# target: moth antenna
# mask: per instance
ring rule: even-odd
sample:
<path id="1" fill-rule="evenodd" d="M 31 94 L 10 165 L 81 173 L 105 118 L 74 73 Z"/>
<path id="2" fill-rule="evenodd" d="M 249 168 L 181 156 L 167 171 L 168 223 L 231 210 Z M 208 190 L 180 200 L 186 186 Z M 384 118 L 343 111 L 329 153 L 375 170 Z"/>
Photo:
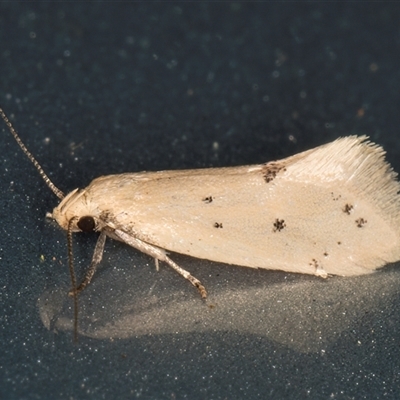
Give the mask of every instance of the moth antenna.
<path id="1" fill-rule="evenodd" d="M 0 114 L 2 118 L 8 127 L 11 133 L 22 150 L 28 158 L 31 161 L 38 171 L 40 175 L 47 185 L 59 199 L 63 199 L 65 197 L 64 193 L 55 186 L 48 176 L 44 171 L 38 162 L 35 158 L 30 152 L 24 144 L 17 133 L 12 124 L 1 108 L 0 109 Z"/>
<path id="2" fill-rule="evenodd" d="M 80 218 L 74 217 L 68 221 L 67 238 L 68 252 L 69 268 L 71 280 L 72 288 L 69 293 L 73 296 L 74 302 L 74 341 L 77 342 L 78 340 L 78 294 L 76 277 L 74 269 L 73 260 L 73 248 L 72 231 L 73 223 Z"/>

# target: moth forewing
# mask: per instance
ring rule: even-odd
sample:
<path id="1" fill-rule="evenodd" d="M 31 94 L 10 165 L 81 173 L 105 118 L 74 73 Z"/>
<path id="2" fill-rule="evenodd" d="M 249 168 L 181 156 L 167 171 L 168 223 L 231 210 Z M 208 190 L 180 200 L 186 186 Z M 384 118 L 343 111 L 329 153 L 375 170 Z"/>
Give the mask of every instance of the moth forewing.
<path id="1" fill-rule="evenodd" d="M 225 168 L 137 173 L 104 176 L 96 179 L 62 207 L 62 212 L 56 208 L 53 214 L 60 224 L 74 215 L 90 215 L 114 238 L 125 242 L 161 260 L 160 248 L 204 259 L 249 267 L 281 270 L 326 276 L 330 274 L 347 276 L 365 274 L 400 258 L 399 235 L 399 184 L 389 166 L 384 160 L 384 153 L 381 148 L 366 141 L 366 137 L 347 137 L 282 160 L 261 165 Z"/>

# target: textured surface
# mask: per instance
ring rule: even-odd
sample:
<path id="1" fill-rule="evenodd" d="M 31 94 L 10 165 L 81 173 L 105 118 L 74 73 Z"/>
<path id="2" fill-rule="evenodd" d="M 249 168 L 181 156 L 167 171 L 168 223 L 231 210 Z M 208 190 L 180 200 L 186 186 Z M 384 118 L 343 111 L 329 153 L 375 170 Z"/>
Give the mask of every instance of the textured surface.
<path id="1" fill-rule="evenodd" d="M 393 168 L 400 172 L 399 112 L 400 12 L 397 3 L 252 3 L 148 3 L 4 3 L 0 3 L 0 103 L 14 122 L 22 138 L 60 189 L 66 192 L 89 184 L 92 179 L 105 174 L 151 170 L 248 165 L 282 158 L 349 134 L 366 135 L 386 149 Z M 360 278 L 323 281 L 313 277 L 221 265 L 174 254 L 174 259 L 203 281 L 218 301 L 203 305 L 196 291 L 163 264 L 157 274 L 152 260 L 120 243 L 109 242 L 96 280 L 81 297 L 81 329 L 90 332 L 89 323 L 120 328 L 135 320 L 148 323 L 148 333 L 131 330 L 132 337 L 113 341 L 82 336 L 75 346 L 70 331 L 62 332 L 56 316 L 69 316 L 70 302 L 61 294 L 69 289 L 65 234 L 43 218 L 58 202 L 47 188 L 6 131 L 2 131 L 0 283 L 1 309 L 0 397 L 9 398 L 214 398 L 400 398 L 400 308 L 397 266 Z M 76 235 L 75 256 L 80 273 L 88 265 L 96 238 L 90 235 Z M 191 329 L 199 323 L 193 314 L 202 311 L 217 309 L 212 328 Z M 60 328 L 59 334 L 47 330 L 40 317 L 50 326 Z M 255 298 L 261 292 L 263 305 Z"/>

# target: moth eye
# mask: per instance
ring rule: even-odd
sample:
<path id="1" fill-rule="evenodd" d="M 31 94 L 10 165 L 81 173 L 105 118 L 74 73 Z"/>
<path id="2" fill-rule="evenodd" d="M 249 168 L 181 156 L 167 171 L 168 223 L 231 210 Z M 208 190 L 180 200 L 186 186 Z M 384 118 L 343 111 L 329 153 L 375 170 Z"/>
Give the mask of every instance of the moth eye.
<path id="1" fill-rule="evenodd" d="M 81 231 L 86 232 L 90 232 L 94 231 L 95 226 L 95 222 L 93 217 L 89 216 L 83 216 L 85 217 L 81 217 L 77 223 L 77 225 Z"/>

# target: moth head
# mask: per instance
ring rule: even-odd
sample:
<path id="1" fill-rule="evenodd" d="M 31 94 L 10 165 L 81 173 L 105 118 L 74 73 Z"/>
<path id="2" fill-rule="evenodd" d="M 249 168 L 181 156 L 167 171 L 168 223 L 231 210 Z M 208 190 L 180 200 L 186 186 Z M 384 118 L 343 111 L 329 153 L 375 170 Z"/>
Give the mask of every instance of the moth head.
<path id="1" fill-rule="evenodd" d="M 88 202 L 86 196 L 86 189 L 75 189 L 64 198 L 58 206 L 54 208 L 53 212 L 47 214 L 48 217 L 54 219 L 64 230 L 68 230 L 69 223 L 72 221 L 72 232 L 90 232 L 99 230 L 99 212 L 92 202 Z"/>

